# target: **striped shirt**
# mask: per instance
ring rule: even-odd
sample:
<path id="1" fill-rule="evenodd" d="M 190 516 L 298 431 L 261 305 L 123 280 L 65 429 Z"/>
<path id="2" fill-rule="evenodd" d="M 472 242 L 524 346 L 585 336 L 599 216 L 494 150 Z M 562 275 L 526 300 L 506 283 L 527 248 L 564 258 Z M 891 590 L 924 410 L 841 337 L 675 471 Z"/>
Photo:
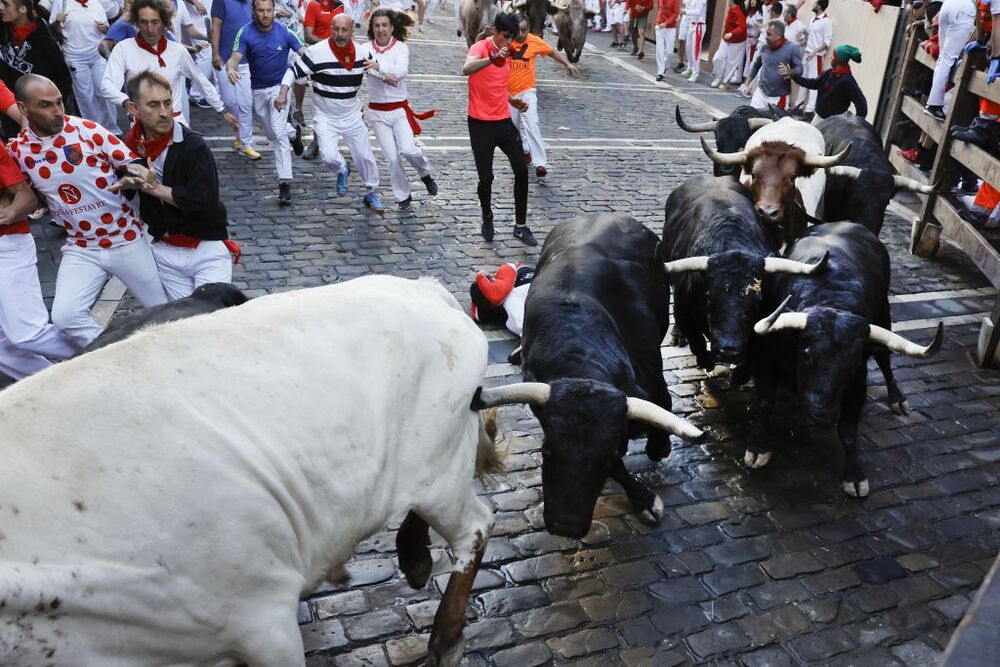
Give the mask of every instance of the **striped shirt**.
<path id="1" fill-rule="evenodd" d="M 366 47 L 355 43 L 355 61 L 351 70 L 347 70 L 340 64 L 330 47 L 327 39 L 306 48 L 297 61 L 291 65 L 283 77 L 282 84 L 291 86 L 292 82 L 305 83 L 306 79 L 311 79 L 314 93 L 313 103 L 315 110 L 330 116 L 342 117 L 361 112 L 361 107 L 356 97 L 363 80 L 363 55 L 369 51 Z"/>

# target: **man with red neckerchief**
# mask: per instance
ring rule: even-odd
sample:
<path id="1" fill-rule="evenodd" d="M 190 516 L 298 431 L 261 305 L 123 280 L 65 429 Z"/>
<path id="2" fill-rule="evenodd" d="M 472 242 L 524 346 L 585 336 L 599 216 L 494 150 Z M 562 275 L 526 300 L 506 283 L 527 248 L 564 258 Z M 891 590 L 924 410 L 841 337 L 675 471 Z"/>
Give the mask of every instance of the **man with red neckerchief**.
<path id="1" fill-rule="evenodd" d="M 80 347 L 84 347 L 100 334 L 102 329 L 89 312 L 110 274 L 118 277 L 145 308 L 167 302 L 149 244 L 143 235 L 138 215 L 122 194 L 116 191 L 117 173 L 137 158 L 119 139 L 95 122 L 64 114 L 62 97 L 55 85 L 44 77 L 29 74 L 22 77 L 14 88 L 19 108 L 29 124 L 10 145 L 11 154 L 38 193 L 46 199 L 54 222 L 62 225 L 68 233 L 57 275 L 55 297 L 52 308 L 52 322 Z"/>
<path id="2" fill-rule="evenodd" d="M 129 112 L 137 120 L 125 138 L 125 144 L 135 153 L 146 160 L 146 166 L 130 163 L 127 174 L 112 186 L 112 190 L 138 190 L 140 214 L 154 240 L 152 248 L 162 284 L 170 300 L 177 300 L 191 295 L 197 287 L 208 283 L 232 281 L 233 257 L 238 257 L 239 247 L 227 239 L 227 211 L 219 198 L 219 187 L 216 163 L 204 139 L 173 119 L 170 84 L 161 75 L 146 71 L 132 78 L 126 85 Z"/>

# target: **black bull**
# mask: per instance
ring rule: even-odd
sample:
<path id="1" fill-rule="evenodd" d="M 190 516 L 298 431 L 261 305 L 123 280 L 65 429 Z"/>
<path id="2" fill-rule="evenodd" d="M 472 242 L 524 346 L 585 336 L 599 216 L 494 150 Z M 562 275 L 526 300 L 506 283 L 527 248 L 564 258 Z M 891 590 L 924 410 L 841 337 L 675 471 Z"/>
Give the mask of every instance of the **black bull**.
<path id="1" fill-rule="evenodd" d="M 536 394 L 491 401 L 483 391 L 485 405 L 529 401 L 544 431 L 542 470 L 545 524 L 550 533 L 578 538 L 588 533 L 597 499 L 608 476 L 622 485 L 641 521 L 655 525 L 663 513 L 661 500 L 627 471 L 621 458 L 626 452 L 629 438 L 648 432 L 646 453 L 658 461 L 670 453 L 669 433 L 697 439 L 702 432 L 669 412 L 671 401 L 662 372 L 660 345 L 668 326 L 669 285 L 656 255 L 657 236 L 629 216 L 598 214 L 567 221 L 554 228 L 544 244 L 526 304 L 523 337 L 524 384 L 491 391 L 499 392 L 524 387 L 533 388 Z"/>
<path id="2" fill-rule="evenodd" d="M 828 270 L 814 277 L 772 275 L 765 289 L 766 304 L 776 311 L 755 325 L 755 331 L 762 336 L 753 342 L 749 358 L 757 395 L 758 415 L 744 460 L 751 467 L 765 466 L 771 455 L 768 445 L 768 419 L 775 402 L 777 384 L 784 384 L 799 394 L 806 417 L 819 426 L 836 428 L 846 456 L 842 487 L 850 496 L 868 496 L 870 486 L 858 459 L 857 434 L 862 408 L 866 397 L 867 359 L 872 354 L 886 379 L 890 400 L 904 400 L 890 369 L 889 351 L 922 358 L 938 350 L 944 331 L 940 324 L 934 342 L 923 348 L 892 332 L 888 299 L 890 272 L 888 252 L 875 235 L 863 226 L 851 223 L 832 223 L 814 226 L 786 249 L 785 257 L 802 262 L 813 262 L 828 254 Z"/>

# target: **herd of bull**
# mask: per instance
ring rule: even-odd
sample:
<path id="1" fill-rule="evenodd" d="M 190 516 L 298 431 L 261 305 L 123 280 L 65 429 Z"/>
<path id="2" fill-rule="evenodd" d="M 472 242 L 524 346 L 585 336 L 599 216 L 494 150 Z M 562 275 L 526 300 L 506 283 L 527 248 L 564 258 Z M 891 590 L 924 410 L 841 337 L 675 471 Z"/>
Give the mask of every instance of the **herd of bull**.
<path id="1" fill-rule="evenodd" d="M 425 587 L 433 568 L 428 529 L 433 527 L 449 544 L 455 562 L 428 640 L 429 665 L 455 665 L 462 659 L 466 606 L 495 519 L 474 491 L 473 477 L 498 470 L 495 407 L 529 404 L 543 428 L 542 475 L 545 526 L 552 534 L 580 538 L 589 532 L 598 495 L 609 477 L 621 484 L 640 521 L 656 525 L 664 512 L 659 497 L 626 470 L 622 457 L 631 438 L 646 434 L 646 455 L 660 461 L 671 453 L 671 436 L 696 441 L 703 433 L 673 412 L 660 357 L 673 292 L 675 344 L 687 343 L 702 369 L 732 364 L 731 385 L 753 378 L 759 407 L 744 459 L 750 469 L 769 463 L 767 419 L 782 383 L 798 393 L 809 420 L 836 427 L 847 458 L 842 485 L 849 496 L 866 497 L 870 487 L 858 458 L 857 435 L 870 354 L 884 373 L 890 404 L 904 412 L 907 404 L 892 375 L 889 352 L 925 357 L 940 348 L 943 329 L 924 347 L 891 332 L 888 254 L 878 238 L 886 207 L 897 188 L 915 185 L 893 175 L 871 126 L 848 114 L 811 126 L 789 118 L 755 118 L 744 109 L 723 120 L 684 129 L 716 133 L 717 149 L 702 141 L 718 175 L 691 177 L 668 196 L 662 238 L 627 215 L 589 215 L 555 226 L 544 244 L 525 306 L 522 383 L 485 388 L 486 338 L 447 290 L 433 281 L 378 276 L 247 300 L 233 286 L 205 285 L 190 298 L 122 320 L 86 353 L 0 391 L 0 665 L 305 665 L 295 605 L 324 581 L 341 581 L 357 543 L 404 514 L 395 536 L 400 569 L 412 587 Z"/>

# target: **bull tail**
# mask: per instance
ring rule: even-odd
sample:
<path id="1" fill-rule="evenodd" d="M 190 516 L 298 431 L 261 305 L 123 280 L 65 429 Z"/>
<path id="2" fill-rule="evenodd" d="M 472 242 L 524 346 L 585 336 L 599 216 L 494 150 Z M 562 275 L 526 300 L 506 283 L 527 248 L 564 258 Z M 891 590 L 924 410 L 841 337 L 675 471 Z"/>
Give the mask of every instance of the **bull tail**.
<path id="1" fill-rule="evenodd" d="M 501 473 L 505 470 L 505 459 L 508 451 L 501 452 L 498 446 L 497 436 L 499 431 L 498 408 L 491 408 L 479 412 L 479 430 L 475 468 L 475 478 L 481 479 L 489 475 Z"/>

